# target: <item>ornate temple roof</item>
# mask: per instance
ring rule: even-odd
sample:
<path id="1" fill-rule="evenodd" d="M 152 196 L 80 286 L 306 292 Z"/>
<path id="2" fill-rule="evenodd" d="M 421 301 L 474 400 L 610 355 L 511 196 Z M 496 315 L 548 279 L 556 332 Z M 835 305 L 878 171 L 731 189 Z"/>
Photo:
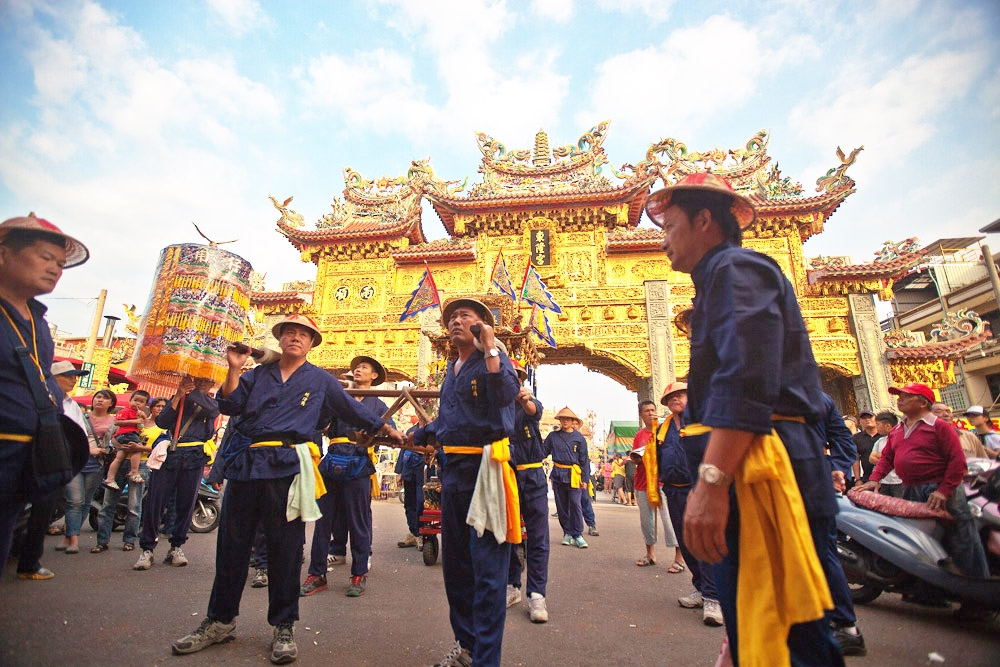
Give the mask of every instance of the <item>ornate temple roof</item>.
<path id="1" fill-rule="evenodd" d="M 910 238 L 898 243 L 885 242 L 882 249 L 876 253 L 876 258 L 869 263 L 849 265 L 844 257 L 818 257 L 810 259 L 807 271 L 808 281 L 811 285 L 823 282 L 848 282 L 877 279 L 898 279 L 908 273 L 926 253 L 926 249 L 919 249 L 916 238 Z"/>
<path id="2" fill-rule="evenodd" d="M 262 291 L 250 293 L 250 304 L 253 305 L 306 303 L 301 291 L 295 290 L 289 290 L 287 291 L 280 291 L 268 292 Z"/>
<path id="3" fill-rule="evenodd" d="M 456 238 L 454 239 L 441 239 L 400 250 L 391 251 L 390 255 L 397 263 L 402 264 L 429 262 L 460 261 L 475 260 L 475 242 L 468 238 Z"/>
<path id="4" fill-rule="evenodd" d="M 663 239 L 663 232 L 659 229 L 640 228 L 625 230 L 616 230 L 608 234 L 606 248 L 608 253 L 626 253 L 636 251 L 645 251 L 658 249 Z"/>
<path id="5" fill-rule="evenodd" d="M 940 324 L 931 331 L 931 340 L 925 343 L 921 337 L 905 330 L 894 330 L 887 333 L 884 338 L 887 348 L 887 357 L 890 361 L 897 360 L 916 361 L 938 359 L 956 360 L 964 356 L 975 346 L 993 337 L 988 322 L 983 321 L 975 311 L 965 310 L 951 314 Z"/>

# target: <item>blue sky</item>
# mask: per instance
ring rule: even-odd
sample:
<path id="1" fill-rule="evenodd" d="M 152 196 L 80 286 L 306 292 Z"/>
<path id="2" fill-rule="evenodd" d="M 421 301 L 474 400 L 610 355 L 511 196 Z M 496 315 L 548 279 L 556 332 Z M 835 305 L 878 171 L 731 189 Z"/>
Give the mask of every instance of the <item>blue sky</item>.
<path id="1" fill-rule="evenodd" d="M 845 255 L 867 262 L 886 240 L 970 235 L 1000 216 L 1000 5 L 996 2 L 655 2 L 650 0 L 499 2 L 458 1 L 270 2 L 227 0 L 156 2 L 10 1 L 0 3 L 0 217 L 36 212 L 90 245 L 91 262 L 69 272 L 49 299 L 50 319 L 68 332 L 86 334 L 98 290 L 109 288 L 107 314 L 119 315 L 123 301 L 144 308 L 158 250 L 171 243 L 198 242 L 191 220 L 216 240 L 241 239 L 229 247 L 266 273 L 269 289 L 291 279 L 311 279 L 315 273 L 273 229 L 277 215 L 266 195 L 295 198 L 292 205 L 309 223 L 321 217 L 344 188 L 342 170 L 349 165 L 366 177 L 403 175 L 413 159 L 429 158 L 439 177 L 477 182 L 480 157 L 473 132 L 483 131 L 512 148 L 528 148 L 541 127 L 554 145 L 569 144 L 602 119 L 612 120 L 605 148 L 613 166 L 637 162 L 651 143 L 672 136 L 695 150 L 740 147 L 761 128 L 771 131 L 769 155 L 811 194 L 817 179 L 839 163 L 834 150 L 866 146 L 850 173 L 859 187 L 834 216 L 823 234 L 807 244 L 806 255 Z M 439 220 L 427 209 L 423 226 L 430 239 L 445 235 Z M 549 401 L 585 410 L 587 398 Z M 551 385 L 577 384 L 553 377 Z"/>

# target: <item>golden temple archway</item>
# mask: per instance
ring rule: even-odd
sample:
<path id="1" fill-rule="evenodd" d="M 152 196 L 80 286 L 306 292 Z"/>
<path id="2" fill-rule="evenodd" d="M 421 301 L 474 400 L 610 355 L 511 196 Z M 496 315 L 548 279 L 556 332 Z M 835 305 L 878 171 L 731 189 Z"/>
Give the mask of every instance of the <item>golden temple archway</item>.
<path id="1" fill-rule="evenodd" d="M 672 138 L 651 145 L 642 160 L 613 169 L 602 147 L 609 125 L 603 121 L 571 144 L 550 149 L 546 133 L 538 132 L 533 148 L 512 150 L 483 133 L 477 133 L 482 181 L 466 189 L 468 183 L 437 178 L 428 160 L 414 161 L 406 175 L 371 180 L 346 167 L 344 198 L 333 201 L 333 210 L 307 229 L 302 216 L 271 197 L 281 216 L 277 227 L 307 262 L 316 264 L 316 281 L 286 285 L 281 292 L 254 291 L 258 337 L 268 331 L 267 322 L 281 313 L 302 312 L 314 317 L 324 333 L 324 343 L 310 354 L 312 362 L 332 370 L 346 368 L 352 356 L 362 352 L 379 358 L 395 380 L 418 380 L 435 358 L 428 336 L 440 335 L 437 308 L 402 322 L 398 321 L 426 269 L 431 272 L 442 297 L 500 292 L 490 281 L 501 253 L 516 290 L 530 261 L 563 311 L 545 313 L 557 346 L 534 340 L 543 364 L 580 364 L 610 377 L 644 398 L 658 396 L 664 384 L 687 374 L 689 343 L 674 319 L 689 306 L 695 291 L 687 275 L 675 272 L 659 247 L 659 229 L 638 227 L 646 196 L 658 182 L 669 183 L 691 172 L 711 170 L 724 176 L 758 206 L 758 221 L 744 234 L 744 244 L 774 258 L 795 286 L 826 386 L 843 410 L 883 403 L 890 380 L 872 295 L 890 293 L 893 277 L 908 267 L 906 260 L 858 268 L 830 262 L 807 268 L 802 248 L 856 188 L 846 172 L 860 149 L 845 157 L 821 179 L 811 197 L 780 172 L 767 154 L 768 134 L 762 130 L 741 148 L 697 153 Z M 422 201 L 429 202 L 447 230 L 448 238 L 428 242 L 421 224 Z M 532 307 L 523 301 L 514 307 L 526 328 Z"/>

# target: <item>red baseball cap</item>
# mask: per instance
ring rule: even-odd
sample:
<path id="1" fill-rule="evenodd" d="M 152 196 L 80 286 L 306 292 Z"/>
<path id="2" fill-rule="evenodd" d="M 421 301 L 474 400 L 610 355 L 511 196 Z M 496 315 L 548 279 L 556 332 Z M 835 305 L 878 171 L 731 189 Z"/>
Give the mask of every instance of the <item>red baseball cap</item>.
<path id="1" fill-rule="evenodd" d="M 888 392 L 893 395 L 908 394 L 918 395 L 926 398 L 929 402 L 934 403 L 937 399 L 932 389 L 926 385 L 921 383 L 911 383 L 900 387 L 889 387 Z"/>

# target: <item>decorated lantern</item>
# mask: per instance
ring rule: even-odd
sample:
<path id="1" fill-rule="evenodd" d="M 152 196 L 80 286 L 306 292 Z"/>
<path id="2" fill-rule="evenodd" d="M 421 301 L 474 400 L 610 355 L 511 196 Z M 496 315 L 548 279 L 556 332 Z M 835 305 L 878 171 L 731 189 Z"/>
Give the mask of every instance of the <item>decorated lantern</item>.
<path id="1" fill-rule="evenodd" d="M 246 260 L 214 245 L 182 244 L 169 246 L 162 250 L 128 375 L 167 385 L 176 385 L 179 376 L 187 375 L 221 384 L 227 373 L 226 349 L 230 343 L 242 340 L 246 324 L 250 290 L 249 279 L 252 267 Z"/>

